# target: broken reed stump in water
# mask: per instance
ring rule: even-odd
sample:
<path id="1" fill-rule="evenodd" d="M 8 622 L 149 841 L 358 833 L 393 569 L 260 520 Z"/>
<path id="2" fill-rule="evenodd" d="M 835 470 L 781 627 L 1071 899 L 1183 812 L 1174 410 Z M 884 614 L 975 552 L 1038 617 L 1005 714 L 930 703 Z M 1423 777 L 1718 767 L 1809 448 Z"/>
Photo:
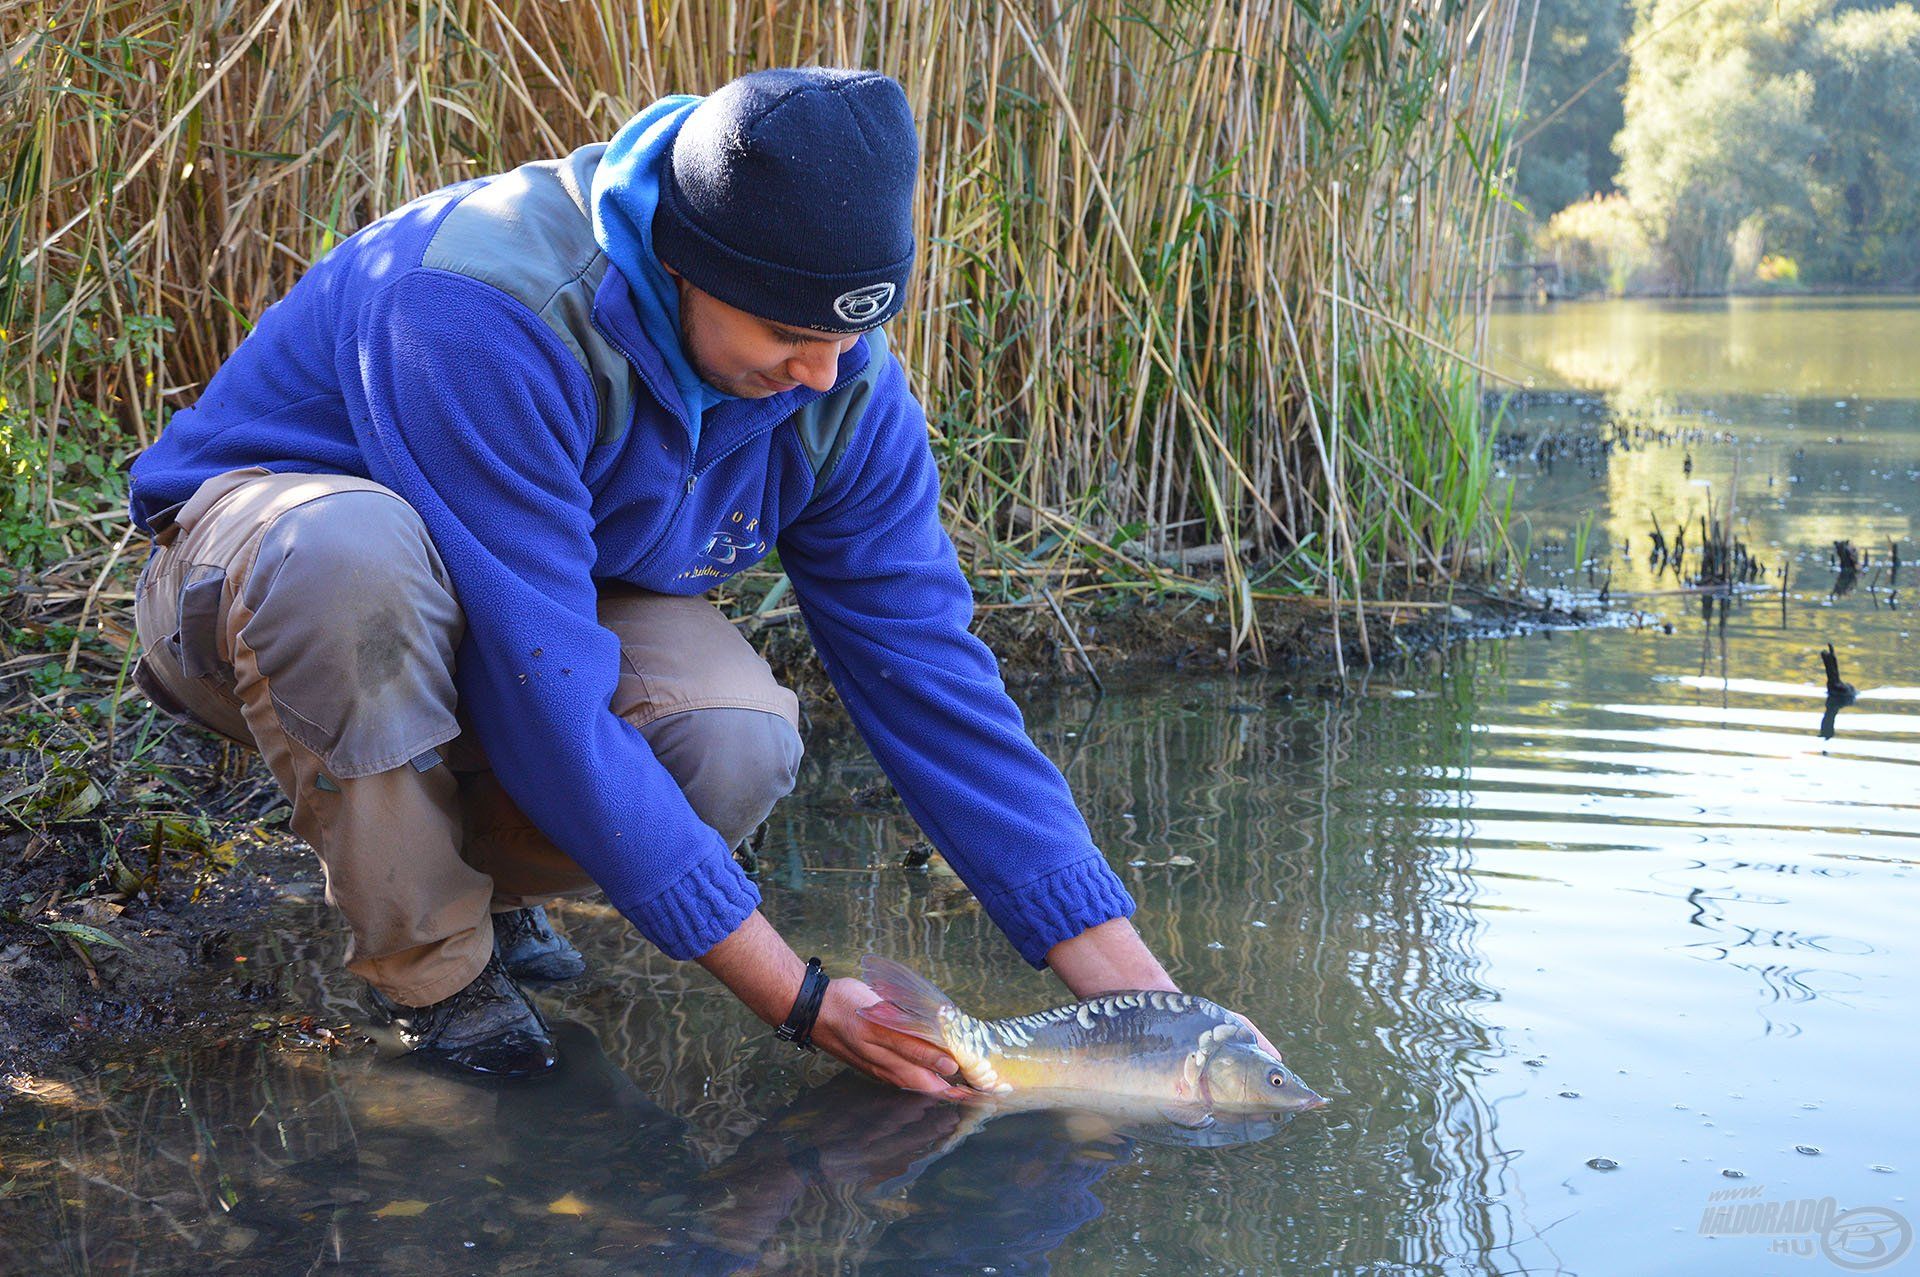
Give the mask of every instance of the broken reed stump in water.
<path id="1" fill-rule="evenodd" d="M 1837 575 L 1831 592 L 1834 598 L 1848 593 L 1855 587 L 1858 572 L 1868 561 L 1867 556 L 1857 551 L 1850 540 L 1837 540 L 1833 543 L 1834 559 Z"/>
<path id="2" fill-rule="evenodd" d="M 1832 739 L 1835 733 L 1835 722 L 1839 710 L 1853 704 L 1857 698 L 1856 688 L 1841 679 L 1837 658 L 1833 645 L 1829 643 L 1820 655 L 1826 678 L 1826 700 L 1819 733 L 1822 739 Z"/>
<path id="3" fill-rule="evenodd" d="M 1719 517 L 1716 505 L 1710 496 L 1707 510 L 1699 519 L 1701 543 L 1699 568 L 1690 583 L 1705 586 L 1727 586 L 1752 583 L 1764 573 L 1761 565 L 1743 541 L 1733 534 L 1736 492 L 1730 495 L 1725 519 Z"/>

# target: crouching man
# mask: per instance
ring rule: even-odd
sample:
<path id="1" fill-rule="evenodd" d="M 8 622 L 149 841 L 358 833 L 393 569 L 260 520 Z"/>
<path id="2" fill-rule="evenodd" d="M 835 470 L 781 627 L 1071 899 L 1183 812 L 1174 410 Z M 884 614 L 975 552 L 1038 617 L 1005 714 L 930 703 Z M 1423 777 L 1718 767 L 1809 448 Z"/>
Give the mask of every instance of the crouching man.
<path id="1" fill-rule="evenodd" d="M 777 549 L 821 657 L 859 729 L 917 820 L 1027 960 L 1052 967 L 1077 994 L 1175 987 L 1128 922 L 1132 902 L 1093 844 L 1060 774 L 1029 741 L 988 651 L 968 631 L 973 601 L 937 514 L 938 481 L 923 416 L 880 329 L 902 307 L 912 262 L 917 135 L 903 91 L 879 73 L 809 69 L 753 73 L 706 98 L 663 98 L 601 145 L 433 192 L 366 226 L 311 267 L 133 467 L 132 513 L 155 547 L 138 586 L 139 684 L 160 707 L 259 749 L 293 805 L 292 827 L 318 854 L 372 1005 L 416 1052 L 477 1073 L 532 1075 L 556 1062 L 550 1034 L 515 980 L 577 975 L 581 956 L 547 927 L 541 901 L 595 887 L 652 942 L 674 958 L 699 960 L 766 1023 L 895 1085 L 938 1092 L 954 1067 L 937 1049 L 858 1017 L 872 990 L 808 969 L 758 910 L 759 894 L 730 854 L 792 786 L 801 754 L 796 701 L 703 594 Z"/>

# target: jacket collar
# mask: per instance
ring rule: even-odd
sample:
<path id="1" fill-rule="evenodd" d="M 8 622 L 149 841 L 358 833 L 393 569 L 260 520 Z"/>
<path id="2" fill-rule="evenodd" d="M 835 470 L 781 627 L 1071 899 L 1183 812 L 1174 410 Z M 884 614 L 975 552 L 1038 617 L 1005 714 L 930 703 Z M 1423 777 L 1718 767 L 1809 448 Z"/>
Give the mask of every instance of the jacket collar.
<path id="1" fill-rule="evenodd" d="M 643 332 L 628 283 L 616 265 L 610 264 L 595 293 L 592 317 L 595 327 L 620 349 L 659 408 L 679 425 L 689 440 L 695 436 L 665 361 Z M 722 455 L 753 435 L 769 431 L 826 394 L 803 386 L 765 398 L 726 400 L 709 409 L 702 419 L 696 460 Z M 870 357 L 870 342 L 863 336 L 839 358 L 838 375 L 830 395 L 858 377 Z"/>

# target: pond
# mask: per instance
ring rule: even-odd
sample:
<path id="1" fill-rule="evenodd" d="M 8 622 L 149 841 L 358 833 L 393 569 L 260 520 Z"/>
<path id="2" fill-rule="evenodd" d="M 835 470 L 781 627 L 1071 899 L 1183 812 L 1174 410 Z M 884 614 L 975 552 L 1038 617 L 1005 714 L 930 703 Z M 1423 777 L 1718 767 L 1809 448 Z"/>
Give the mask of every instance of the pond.
<path id="1" fill-rule="evenodd" d="M 1533 582 L 1609 599 L 1617 625 L 1473 642 L 1339 685 L 1322 673 L 1149 682 L 1028 697 L 1029 727 L 1070 778 L 1098 838 L 1141 902 L 1140 927 L 1185 985 L 1250 1013 L 1331 1103 L 1261 1140 L 1211 1148 L 1165 1143 L 1072 1113 L 999 1116 L 876 1090 L 778 1044 L 697 970 L 663 960 L 601 906 L 573 905 L 558 916 L 593 964 L 585 981 L 539 995 L 563 1035 L 564 1071 L 517 1087 L 468 1085 L 372 1051 L 302 1051 L 280 1031 L 116 1068 L 0 1117 L 0 1270 L 142 1272 L 1147 1272 L 1726 1273 L 1902 1270 L 1910 1264 L 1920 1124 L 1913 1079 L 1916 863 L 1920 858 L 1920 663 L 1913 640 L 1920 464 L 1920 305 L 1883 299 L 1583 304 L 1495 316 L 1492 358 L 1532 387 L 1509 406 L 1506 458 Z M 1059 985 L 1021 965 L 948 872 L 899 867 L 918 834 L 872 787 L 879 772 L 850 738 L 822 731 L 765 844 L 768 909 L 799 946 L 844 973 L 868 950 L 907 961 L 979 1013 L 1029 1011 L 1062 1000 Z M 282 926 L 247 955 L 331 1025 L 359 1019 L 320 905 L 292 898 Z M 1711 602 L 1649 557 L 1655 517 L 1669 539 L 1712 507 L 1759 565 L 1744 588 Z M 1827 644 L 1858 695 L 1822 735 Z M 1830 566 L 1841 539 L 1866 556 L 1848 580 Z"/>

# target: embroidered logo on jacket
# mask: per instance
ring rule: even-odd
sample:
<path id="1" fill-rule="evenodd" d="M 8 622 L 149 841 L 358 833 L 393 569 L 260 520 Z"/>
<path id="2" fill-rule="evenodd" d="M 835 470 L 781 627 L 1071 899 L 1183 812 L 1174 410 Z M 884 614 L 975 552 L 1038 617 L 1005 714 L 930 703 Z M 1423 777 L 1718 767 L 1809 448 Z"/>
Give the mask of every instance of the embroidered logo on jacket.
<path id="1" fill-rule="evenodd" d="M 704 548 L 704 553 L 717 562 L 724 564 L 731 564 L 744 555 L 751 561 L 761 556 L 765 550 L 765 543 L 759 539 L 741 536 L 723 529 L 714 535 Z"/>
<path id="2" fill-rule="evenodd" d="M 743 511 L 735 511 L 726 523 L 708 539 L 701 552 L 711 561 L 679 573 L 676 579 L 719 578 L 732 574 L 724 568 L 742 569 L 763 558 L 768 549 L 765 540 L 756 536 L 760 520 L 746 518 Z"/>

